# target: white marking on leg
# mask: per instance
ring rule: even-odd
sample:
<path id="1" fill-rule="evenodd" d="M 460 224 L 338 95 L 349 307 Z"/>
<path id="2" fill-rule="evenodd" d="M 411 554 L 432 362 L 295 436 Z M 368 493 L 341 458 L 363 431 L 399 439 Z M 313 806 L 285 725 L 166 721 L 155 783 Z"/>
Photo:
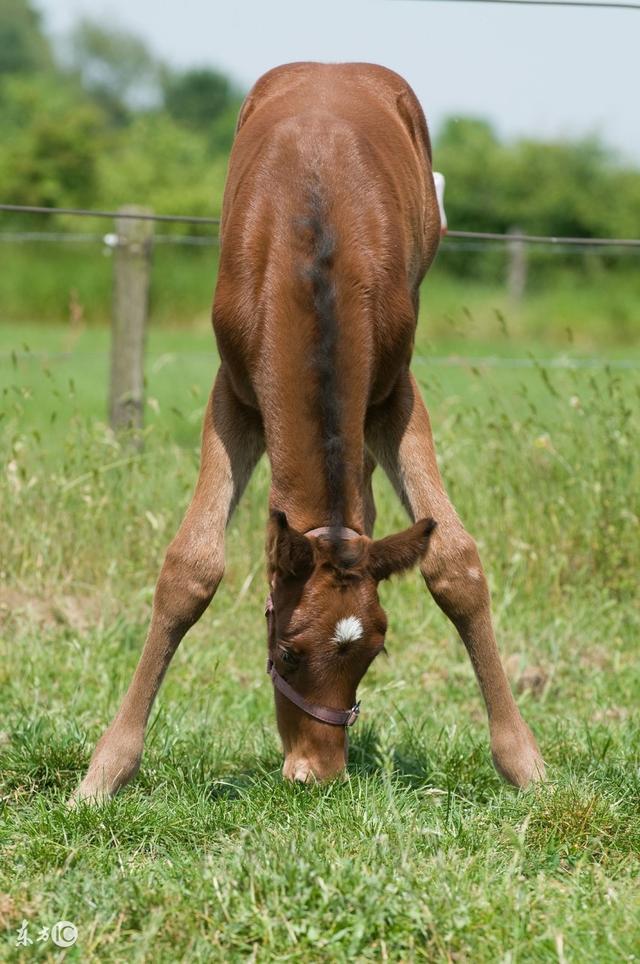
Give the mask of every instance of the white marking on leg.
<path id="1" fill-rule="evenodd" d="M 339 619 L 335 627 L 334 634 L 331 641 L 339 645 L 344 645 L 350 642 L 354 642 L 362 638 L 364 632 L 361 620 L 354 615 Z"/>

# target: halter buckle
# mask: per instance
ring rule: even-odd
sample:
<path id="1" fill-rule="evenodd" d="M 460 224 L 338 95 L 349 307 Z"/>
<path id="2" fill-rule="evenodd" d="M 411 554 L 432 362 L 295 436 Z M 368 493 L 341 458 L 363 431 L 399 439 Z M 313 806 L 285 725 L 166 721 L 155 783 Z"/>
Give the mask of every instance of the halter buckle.
<path id="1" fill-rule="evenodd" d="M 356 723 L 360 713 L 360 701 L 357 701 L 354 705 L 349 712 L 349 716 L 345 724 L 346 728 L 352 726 Z"/>

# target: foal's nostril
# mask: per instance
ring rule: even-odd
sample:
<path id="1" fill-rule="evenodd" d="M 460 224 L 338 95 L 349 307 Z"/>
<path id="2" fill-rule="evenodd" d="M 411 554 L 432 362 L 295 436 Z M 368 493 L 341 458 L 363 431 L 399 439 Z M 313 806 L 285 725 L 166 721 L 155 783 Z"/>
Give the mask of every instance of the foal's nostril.
<path id="1" fill-rule="evenodd" d="M 293 759 L 289 757 L 285 761 L 283 768 L 283 775 L 287 780 L 304 783 L 313 781 L 315 777 L 310 764 L 306 759 Z"/>
<path id="2" fill-rule="evenodd" d="M 344 764 L 328 767 L 314 766 L 306 757 L 294 759 L 290 757 L 285 760 L 282 773 L 285 779 L 292 781 L 310 784 L 317 782 L 322 782 L 338 778 L 345 779 L 346 770 Z"/>
<path id="3" fill-rule="evenodd" d="M 306 762 L 298 764 L 295 768 L 293 778 L 295 782 L 308 783 L 315 782 L 315 776 L 312 770 Z"/>

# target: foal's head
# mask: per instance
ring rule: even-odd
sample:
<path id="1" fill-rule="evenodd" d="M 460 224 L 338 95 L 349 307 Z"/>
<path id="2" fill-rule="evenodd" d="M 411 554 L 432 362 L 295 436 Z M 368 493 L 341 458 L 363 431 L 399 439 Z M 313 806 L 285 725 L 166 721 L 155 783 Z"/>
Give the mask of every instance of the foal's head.
<path id="1" fill-rule="evenodd" d="M 357 687 L 369 666 L 384 647 L 387 620 L 378 598 L 377 588 L 379 581 L 416 565 L 425 553 L 435 521 L 422 520 L 401 533 L 376 541 L 364 536 L 338 540 L 327 535 L 307 536 L 289 526 L 284 512 L 273 512 L 270 519 L 267 548 L 272 589 L 268 608 L 269 624 L 269 649 L 278 723 L 285 753 L 284 776 L 295 780 L 327 779 L 338 775 L 346 765 L 348 746 L 345 721 L 355 703 Z"/>

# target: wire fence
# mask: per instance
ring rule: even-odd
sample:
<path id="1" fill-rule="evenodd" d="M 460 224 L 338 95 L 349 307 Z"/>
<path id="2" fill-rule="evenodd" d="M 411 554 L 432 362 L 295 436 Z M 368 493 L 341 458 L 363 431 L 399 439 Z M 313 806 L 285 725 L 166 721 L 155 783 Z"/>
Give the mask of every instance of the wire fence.
<path id="1" fill-rule="evenodd" d="M 569 250 L 573 248 L 610 249 L 635 249 L 640 251 L 640 238 L 602 237 L 584 237 L 533 235 L 513 231 L 507 232 L 470 231 L 453 229 L 446 232 L 444 243 L 453 250 L 478 250 L 486 243 L 492 242 L 496 245 L 519 243 Z M 63 215 L 90 218 L 119 219 L 168 223 L 219 225 L 221 218 L 200 216 L 110 211 L 106 210 L 0 204 L 0 212 L 39 215 Z M 104 243 L 112 247 L 117 241 L 117 235 L 59 231 L 53 232 L 31 231 L 9 231 L 0 233 L 0 243 L 42 242 L 79 243 Z M 173 235 L 160 233 L 154 235 L 154 243 L 190 246 L 219 245 L 219 235 Z M 449 243 L 456 242 L 455 247 Z"/>
<path id="2" fill-rule="evenodd" d="M 601 252 L 605 250 L 610 254 L 635 254 L 640 251 L 640 238 L 605 238 L 528 235 L 515 230 L 507 232 L 453 230 L 447 231 L 443 247 L 450 252 L 478 251 L 489 246 L 505 248 L 510 254 L 508 285 L 517 298 L 521 295 L 526 278 L 525 246 L 532 245 L 559 253 L 575 250 Z M 143 346 L 146 317 L 129 318 L 131 297 L 121 300 L 125 308 L 115 312 L 112 330 L 110 408 L 110 419 L 115 428 L 128 419 L 131 425 L 142 427 Z M 126 289 L 128 297 L 137 289 L 140 304 L 145 304 L 149 281 L 149 246 L 134 238 L 124 241 L 117 233 L 102 234 L 60 231 L 6 231 L 0 233 L 0 243 L 100 244 L 115 250 L 129 247 L 134 257 L 135 269 L 132 273 L 126 270 L 122 261 L 116 267 L 115 291 Z M 627 359 L 580 359 L 557 357 L 546 361 L 527 358 L 481 357 L 429 357 L 417 355 L 413 361 L 422 366 L 462 366 L 473 369 L 498 368 L 635 369 L 640 369 L 640 363 Z M 127 222 L 148 222 L 220 226 L 220 217 L 164 214 L 124 209 L 118 211 L 26 205 L 2 203 L 0 212 L 49 216 L 56 215 L 106 219 L 119 222 L 119 232 L 124 235 L 136 230 L 134 226 L 127 227 Z M 640 10 L 640 3 L 596 0 L 421 0 L 426 2 L 502 4 L 532 6 L 632 10 Z M 155 233 L 152 243 L 205 247 L 219 244 L 219 235 L 178 235 Z M 135 338 L 120 336 L 129 328 L 136 328 Z M 119 395 L 114 395 L 118 371 L 120 376 Z M 135 402 L 135 414 L 131 415 L 131 401 Z"/>
<path id="3" fill-rule="evenodd" d="M 586 8 L 628 10 L 640 10 L 640 4 L 633 2 L 620 2 L 620 0 L 613 0 L 609 3 L 604 0 L 559 0 L 420 0 L 420 2 L 485 4 L 519 5 L 528 6 Z M 393 0 L 393 2 L 400 2 L 400 0 Z"/>
<path id="4" fill-rule="evenodd" d="M 218 225 L 221 218 L 215 217 L 188 215 L 178 215 L 125 211 L 111 211 L 90 209 L 43 206 L 21 205 L 2 203 L 0 207 L 0 211 L 10 213 L 40 214 L 47 215 L 66 215 L 95 218 L 124 219 L 128 220 L 182 223 L 193 223 Z"/>
<path id="5" fill-rule="evenodd" d="M 98 244 L 110 247 L 114 246 L 115 235 L 66 232 L 0 232 L 0 243 L 29 243 L 34 242 L 90 244 Z M 175 235 L 154 233 L 153 244 L 169 244 L 207 247 L 219 245 L 219 239 L 217 235 L 200 236 L 196 235 Z"/>
<path id="6" fill-rule="evenodd" d="M 640 256 L 640 243 L 631 243 L 633 239 L 589 239 L 589 244 L 578 244 L 551 237 L 547 239 L 538 239 L 532 242 L 540 252 L 546 255 L 563 255 L 580 250 L 595 254 L 606 253 L 617 258 L 627 256 L 635 257 Z M 80 244 L 113 247 L 117 239 L 115 235 L 71 232 L 27 232 L 0 232 L 0 244 L 26 244 L 35 243 Z M 441 240 L 441 250 L 453 254 L 467 252 L 504 251 L 505 243 L 514 240 L 526 243 L 526 236 L 508 235 L 497 239 L 481 237 L 477 239 L 473 232 L 452 232 Z M 220 238 L 216 235 L 178 235 L 155 233 L 153 239 L 154 245 L 208 248 L 220 246 Z"/>
<path id="7" fill-rule="evenodd" d="M 568 252 L 605 252 L 609 255 L 637 255 L 640 251 L 640 238 L 596 238 L 529 235 L 518 232 L 465 231 L 450 230 L 444 238 L 442 247 L 449 252 L 500 250 L 508 253 L 517 263 L 524 246 L 530 245 L 547 254 L 560 254 Z M 462 368 L 473 371 L 530 369 L 575 371 L 583 370 L 639 371 L 640 360 L 625 358 L 580 358 L 561 356 L 544 359 L 524 357 L 434 355 L 414 355 L 413 362 L 422 368 Z M 0 204 L 0 211 L 30 215 L 64 215 L 82 218 L 125 219 L 118 230 L 126 234 L 126 225 L 136 221 L 219 226 L 220 218 L 186 215 L 158 214 L 130 211 L 113 211 Z M 0 232 L 0 243 L 39 243 L 99 245 L 115 251 L 122 250 L 127 259 L 127 246 L 121 249 L 118 234 L 63 231 L 13 231 Z M 106 360 L 124 352 L 115 341 L 110 351 L 98 352 L 16 352 L 0 354 L 0 358 L 27 359 L 65 362 L 80 355 L 100 356 Z M 153 235 L 153 244 L 211 247 L 219 243 L 217 232 L 183 235 L 160 232 Z M 519 280 L 507 279 L 507 286 L 523 287 L 526 269 L 522 261 L 519 266 Z M 141 269 L 139 283 L 143 288 L 149 284 L 149 263 Z M 215 354 L 198 352 L 197 357 L 204 363 L 210 364 L 215 358 Z M 196 353 L 182 351 L 172 354 L 185 358 Z M 140 345 L 144 341 L 144 319 L 140 327 Z M 124 329 L 133 327 L 131 319 L 125 319 Z M 116 264 L 115 288 L 118 284 L 117 276 L 122 267 Z M 142 418 L 142 401 L 138 417 Z"/>
<path id="8" fill-rule="evenodd" d="M 519 242 L 527 244 L 542 244 L 587 247 L 631 247 L 640 248 L 640 238 L 601 238 L 531 235 L 515 232 L 486 232 L 453 230 L 447 232 L 446 237 L 484 241 Z"/>

